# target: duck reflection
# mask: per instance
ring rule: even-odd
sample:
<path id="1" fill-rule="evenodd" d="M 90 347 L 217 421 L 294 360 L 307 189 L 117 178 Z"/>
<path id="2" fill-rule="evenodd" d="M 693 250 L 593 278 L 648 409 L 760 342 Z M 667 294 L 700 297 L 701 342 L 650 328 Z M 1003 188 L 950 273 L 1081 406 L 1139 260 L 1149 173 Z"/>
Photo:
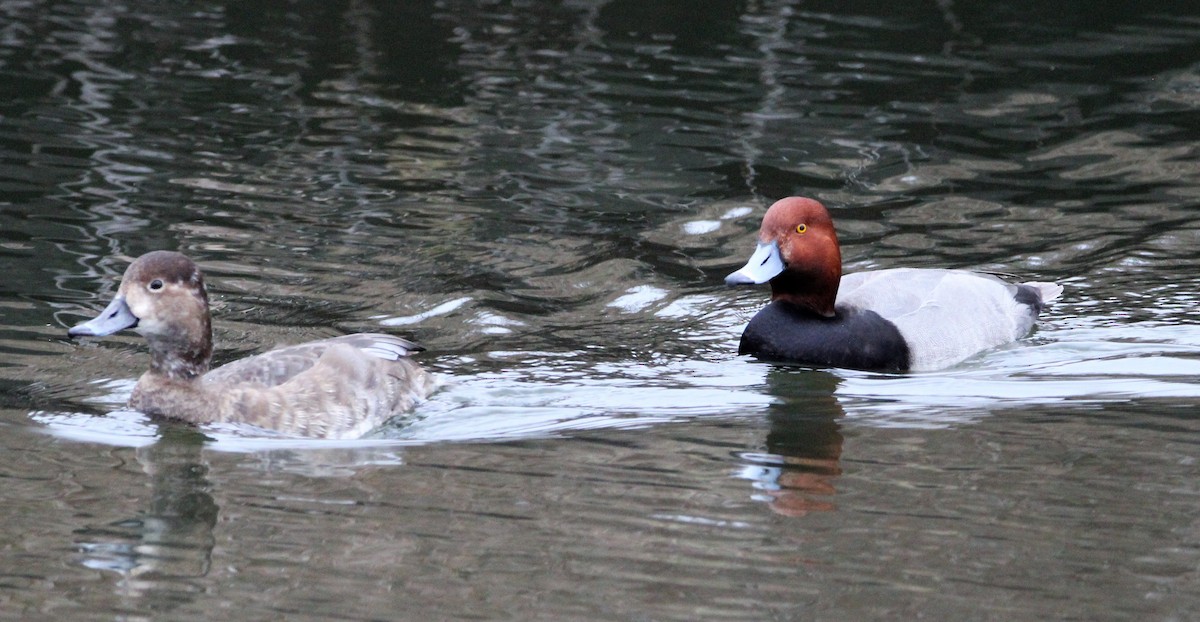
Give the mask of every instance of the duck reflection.
<path id="1" fill-rule="evenodd" d="M 119 573 L 118 593 L 125 598 L 136 599 L 156 609 L 168 609 L 190 601 L 202 588 L 189 582 L 209 574 L 214 543 L 213 530 L 220 510 L 209 492 L 208 469 L 200 457 L 205 436 L 189 426 L 181 424 L 165 424 L 158 442 L 137 449 L 136 458 L 151 481 L 151 494 L 145 511 L 133 517 L 98 527 L 89 527 L 77 531 L 77 546 L 83 554 L 83 566 Z"/>
<path id="2" fill-rule="evenodd" d="M 766 439 L 764 452 L 747 452 L 739 455 L 743 464 L 735 476 L 752 481 L 756 492 L 753 498 L 767 503 L 773 511 L 786 516 L 803 516 L 809 513 L 835 510 L 836 506 L 831 498 L 836 492 L 834 482 L 841 473 L 840 458 L 842 452 L 843 438 L 838 420 L 844 413 L 833 395 L 840 379 L 826 372 L 776 366 L 767 375 L 768 392 L 779 400 L 769 408 L 767 417 L 770 427 Z"/>

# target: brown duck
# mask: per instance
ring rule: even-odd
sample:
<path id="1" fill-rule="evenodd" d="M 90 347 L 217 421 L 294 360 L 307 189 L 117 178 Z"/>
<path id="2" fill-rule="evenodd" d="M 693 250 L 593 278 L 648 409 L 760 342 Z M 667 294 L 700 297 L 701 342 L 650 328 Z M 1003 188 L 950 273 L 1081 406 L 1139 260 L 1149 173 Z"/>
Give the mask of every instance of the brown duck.
<path id="1" fill-rule="evenodd" d="M 247 424 L 288 434 L 317 438 L 340 439 L 358 437 L 412 407 L 435 389 L 435 379 L 408 356 L 423 349 L 408 340 L 384 334 L 353 334 L 276 349 L 209 370 L 212 351 L 211 317 L 202 273 L 193 261 L 177 252 L 155 251 L 139 257 L 127 268 L 116 296 L 97 318 L 68 329 L 69 337 L 106 336 L 130 327 L 147 339 L 151 356 L 150 369 L 140 377 L 128 405 L 139 411 L 198 424 L 223 422 Z"/>

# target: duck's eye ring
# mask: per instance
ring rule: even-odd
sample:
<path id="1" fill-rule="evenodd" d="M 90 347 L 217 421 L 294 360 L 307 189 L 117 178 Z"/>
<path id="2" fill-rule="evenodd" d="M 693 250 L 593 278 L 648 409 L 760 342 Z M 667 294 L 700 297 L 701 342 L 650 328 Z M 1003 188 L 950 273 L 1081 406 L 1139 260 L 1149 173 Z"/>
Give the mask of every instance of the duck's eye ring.
<path id="1" fill-rule="evenodd" d="M 164 285 L 163 281 L 159 279 L 153 279 L 148 285 L 148 289 L 151 291 L 159 291 L 163 289 Z"/>
<path id="2" fill-rule="evenodd" d="M 795 230 L 798 234 L 802 234 L 806 233 L 807 229 L 807 225 L 802 223 L 802 224 L 797 225 Z"/>

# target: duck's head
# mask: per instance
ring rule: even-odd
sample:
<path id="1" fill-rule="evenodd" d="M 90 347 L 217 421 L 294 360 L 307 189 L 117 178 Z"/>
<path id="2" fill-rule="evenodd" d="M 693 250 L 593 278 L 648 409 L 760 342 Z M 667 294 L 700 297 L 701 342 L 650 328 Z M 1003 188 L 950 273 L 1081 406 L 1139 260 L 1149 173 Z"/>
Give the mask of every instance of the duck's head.
<path id="1" fill-rule="evenodd" d="M 131 327 L 146 338 L 152 354 L 151 370 L 175 378 L 191 379 L 207 371 L 212 350 L 211 325 L 207 295 L 201 272 L 194 262 L 182 254 L 168 251 L 154 251 L 139 257 L 126 270 L 116 296 L 98 317 L 68 329 L 69 337 L 106 336 Z"/>
<path id="2" fill-rule="evenodd" d="M 726 284 L 733 285 L 771 283 L 772 300 L 782 300 L 808 309 L 827 318 L 834 314 L 834 305 L 841 276 L 841 261 L 840 248 L 832 220 L 826 208 L 818 201 L 801 197 L 789 197 L 775 202 L 765 214 L 759 232 L 757 249 L 745 266 L 726 277 Z"/>

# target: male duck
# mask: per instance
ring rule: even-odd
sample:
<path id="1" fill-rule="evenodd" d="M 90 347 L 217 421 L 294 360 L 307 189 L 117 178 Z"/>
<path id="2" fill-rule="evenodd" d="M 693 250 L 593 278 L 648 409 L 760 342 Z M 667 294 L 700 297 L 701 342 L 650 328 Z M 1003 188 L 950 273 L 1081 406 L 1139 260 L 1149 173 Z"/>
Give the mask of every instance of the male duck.
<path id="1" fill-rule="evenodd" d="M 951 366 L 981 351 L 1018 339 L 1030 332 L 1040 311 L 1059 296 L 1063 287 L 1053 283 L 1031 282 L 1013 285 L 994 276 L 961 270 L 935 269 L 890 269 L 843 275 L 838 241 L 830 215 L 823 205 L 809 198 L 791 197 L 775 202 L 763 217 L 757 249 L 745 266 L 725 278 L 728 285 L 771 283 L 771 302 L 750 321 L 742 336 L 738 354 L 752 354 L 762 358 L 825 366 L 888 371 L 927 371 Z"/>
<path id="2" fill-rule="evenodd" d="M 130 407 L 145 413 L 199 423 L 243 423 L 291 434 L 317 438 L 353 438 L 364 434 L 429 394 L 435 386 L 433 377 L 407 356 L 423 349 L 404 339 L 382 334 L 354 334 L 285 347 L 209 370 L 212 348 L 211 317 L 201 270 L 187 257 L 176 252 L 156 251 L 141 256 L 128 267 L 116 296 L 98 317 L 69 329 L 69 337 L 104 336 L 132 327 L 147 339 L 151 355 L 150 370 L 142 375 L 132 393 Z"/>

